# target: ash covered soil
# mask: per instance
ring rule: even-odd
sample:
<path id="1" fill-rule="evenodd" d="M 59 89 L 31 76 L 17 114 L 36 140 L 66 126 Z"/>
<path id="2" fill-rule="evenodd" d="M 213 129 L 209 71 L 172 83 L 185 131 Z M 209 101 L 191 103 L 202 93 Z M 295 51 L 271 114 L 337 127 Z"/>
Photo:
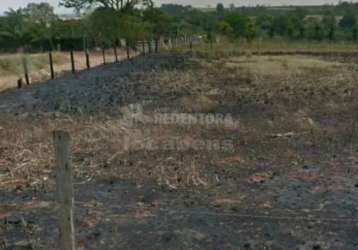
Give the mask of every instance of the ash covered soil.
<path id="1" fill-rule="evenodd" d="M 78 249 L 335 249 L 358 249 L 358 135 L 356 128 L 358 113 L 357 68 L 354 57 L 264 56 L 219 57 L 200 54 L 161 54 L 138 58 L 118 64 L 105 65 L 18 90 L 9 90 L 0 94 L 0 249 L 56 249 L 58 234 L 54 204 L 54 156 L 51 131 L 61 129 L 69 131 L 72 138 L 72 158 L 75 175 L 75 222 Z M 218 121 L 213 123 L 208 120 L 189 124 L 187 117 L 204 119 L 214 114 Z M 157 118 L 176 113 L 176 120 L 162 120 Z"/>

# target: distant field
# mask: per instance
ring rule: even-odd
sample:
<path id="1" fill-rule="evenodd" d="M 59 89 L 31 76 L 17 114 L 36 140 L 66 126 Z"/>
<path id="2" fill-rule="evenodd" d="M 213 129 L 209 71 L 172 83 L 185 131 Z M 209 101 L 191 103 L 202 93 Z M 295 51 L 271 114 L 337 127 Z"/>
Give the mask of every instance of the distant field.
<path id="1" fill-rule="evenodd" d="M 213 44 L 212 48 L 209 44 L 198 45 L 195 49 L 200 52 L 212 51 L 216 56 L 233 55 L 240 53 L 263 53 L 267 52 L 276 53 L 300 53 L 304 52 L 345 53 L 353 53 L 358 52 L 358 44 L 347 42 L 334 43 L 324 42 L 291 41 L 278 39 L 276 40 L 267 40 L 255 41 L 251 43 L 240 41 L 234 43 L 223 41 Z M 0 91 L 10 88 L 16 88 L 17 80 L 24 77 L 24 72 L 22 62 L 23 54 L 0 54 Z M 49 59 L 47 53 L 27 54 L 27 58 L 29 65 L 30 76 L 31 82 L 37 82 L 50 79 Z M 56 75 L 62 74 L 71 71 L 70 56 L 69 52 L 54 52 L 53 57 L 55 66 L 54 66 Z M 75 52 L 75 60 L 76 70 L 81 70 L 86 68 L 85 54 L 82 52 Z M 90 56 L 91 66 L 96 66 L 103 63 L 102 53 L 97 51 L 91 51 Z M 106 62 L 114 62 L 114 54 L 111 49 L 106 52 Z M 125 52 L 120 50 L 119 58 L 125 58 Z"/>
<path id="2" fill-rule="evenodd" d="M 222 54 L 228 53 L 231 54 L 246 52 L 259 53 L 270 51 L 268 52 L 288 52 L 292 53 L 297 52 L 297 53 L 304 52 L 333 53 L 331 52 L 340 53 L 349 53 L 358 52 L 358 44 L 351 42 L 333 42 L 295 41 L 279 39 L 272 40 L 256 40 L 250 43 L 243 41 L 238 41 L 234 43 L 222 40 L 218 43 L 214 43 L 212 47 L 208 44 L 203 44 L 196 48 L 200 51 L 210 51 L 214 52 L 217 51 Z"/>
<path id="3" fill-rule="evenodd" d="M 22 61 L 23 61 L 23 54 L 0 54 L 0 91 L 10 88 L 13 88 L 17 86 L 17 80 L 20 78 L 24 78 L 24 73 Z M 38 53 L 34 54 L 26 55 L 28 62 L 31 82 L 36 82 L 50 79 L 49 57 L 47 53 Z M 69 52 L 55 52 L 53 55 L 54 67 L 56 75 L 62 74 L 71 71 L 70 54 Z M 75 60 L 76 70 L 81 70 L 86 68 L 86 63 L 85 54 L 82 52 L 75 52 Z M 101 52 L 95 51 L 90 52 L 90 61 L 91 67 L 99 65 L 103 63 L 103 57 Z M 114 62 L 114 54 L 112 50 L 108 50 L 106 53 L 106 62 Z M 124 58 L 125 54 L 122 50 L 119 54 L 120 58 Z"/>

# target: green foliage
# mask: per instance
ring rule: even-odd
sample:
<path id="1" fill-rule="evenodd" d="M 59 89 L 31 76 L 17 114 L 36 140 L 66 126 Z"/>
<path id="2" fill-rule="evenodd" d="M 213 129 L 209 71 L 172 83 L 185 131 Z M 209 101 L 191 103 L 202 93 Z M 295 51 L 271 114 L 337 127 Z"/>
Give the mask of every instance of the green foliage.
<path id="1" fill-rule="evenodd" d="M 169 16 L 162 11 L 158 9 L 152 8 L 147 8 L 143 13 L 143 20 L 149 25 L 150 29 L 151 32 L 155 39 L 159 39 L 161 36 L 168 35 L 171 28 L 171 20 L 170 16 Z"/>
<path id="2" fill-rule="evenodd" d="M 212 12 L 205 12 L 195 9 L 190 6 L 183 6 L 175 4 L 163 4 L 160 9 L 161 10 L 168 15 L 172 17 L 172 22 L 177 24 L 181 23 L 185 23 L 190 28 L 192 32 L 201 33 L 207 32 L 208 29 L 213 29 L 217 26 L 218 17 L 215 12 L 211 13 Z M 175 26 L 174 24 L 171 26 Z"/>
<path id="3" fill-rule="evenodd" d="M 273 18 L 272 16 L 266 15 L 261 15 L 256 18 L 256 24 L 257 28 L 263 31 L 264 32 L 270 32 L 272 28 Z"/>
<path id="4" fill-rule="evenodd" d="M 273 17 L 272 19 L 271 26 L 272 24 L 271 31 L 275 34 L 281 36 L 287 36 L 290 38 L 294 38 L 301 37 L 303 36 L 303 32 L 302 32 L 304 24 L 303 25 L 303 20 L 301 19 L 296 15 L 289 15 L 287 16 L 281 16 Z"/>
<path id="5" fill-rule="evenodd" d="M 136 5 L 141 4 L 150 7 L 154 6 L 153 5 L 153 1 L 151 0 L 61 0 L 60 5 L 65 7 L 68 8 L 74 8 L 79 12 L 80 10 L 95 6 L 99 6 L 103 8 L 111 9 L 116 10 L 121 10 L 126 11 L 133 10 Z"/>
<path id="6" fill-rule="evenodd" d="M 45 25 L 52 22 L 57 19 L 57 17 L 54 12 L 54 8 L 49 4 L 45 2 L 41 2 L 43 3 L 29 3 L 26 8 L 23 9 L 24 14 L 30 18 L 32 22 L 41 23 L 39 24 Z"/>
<path id="7" fill-rule="evenodd" d="M 245 38 L 249 41 L 253 40 L 256 36 L 256 27 L 252 19 L 246 16 L 241 15 L 238 13 L 229 13 L 224 19 L 224 21 L 219 23 L 219 27 L 217 28 L 219 29 L 221 33 L 228 35 L 228 32 L 231 32 L 233 34 L 231 36 L 235 38 Z"/>
<path id="8" fill-rule="evenodd" d="M 357 22 L 357 17 L 355 12 L 351 11 L 347 11 L 341 20 L 339 24 L 340 26 L 341 27 L 345 29 L 351 29 L 356 26 Z"/>
<path id="9" fill-rule="evenodd" d="M 148 28 L 147 24 L 142 21 L 139 17 L 128 15 L 122 15 L 120 19 L 119 26 L 120 33 L 122 38 L 125 38 L 127 42 L 127 45 L 134 46 L 137 41 L 144 39 L 148 37 Z"/>
<path id="10" fill-rule="evenodd" d="M 231 26 L 228 22 L 224 21 L 220 21 L 217 25 L 217 29 L 219 33 L 228 37 L 232 37 L 234 32 L 233 28 Z"/>
<path id="11" fill-rule="evenodd" d="M 353 27 L 352 32 L 352 39 L 353 41 L 357 41 L 358 37 L 358 29 L 357 25 Z"/>
<path id="12" fill-rule="evenodd" d="M 23 46 L 24 46 L 29 39 L 30 35 L 28 29 L 28 23 L 26 22 L 26 18 L 24 13 L 22 9 L 14 10 L 15 9 L 11 9 L 5 13 L 5 17 L 0 24 L 0 38 L 6 40 L 14 45 L 22 47 Z"/>
<path id="13" fill-rule="evenodd" d="M 61 20 L 54 14 L 53 7 L 47 3 L 30 3 L 26 8 L 15 10 L 9 10 L 4 16 L 0 17 L 0 47 L 4 50 L 14 50 L 26 45 L 28 49 L 41 50 L 59 47 L 66 48 L 80 48 L 97 45 L 108 47 L 123 38 L 133 45 L 137 40 L 144 40 L 165 38 L 186 37 L 197 34 L 206 37 L 211 44 L 218 34 L 233 39 L 244 39 L 251 41 L 258 37 L 263 38 L 269 37 L 273 38 L 278 37 L 293 40 L 297 39 L 338 41 L 343 40 L 358 40 L 358 26 L 357 22 L 358 4 L 343 2 L 336 6 L 323 6 L 288 8 L 258 6 L 254 7 L 236 7 L 224 8 L 224 4 L 218 4 L 215 11 L 204 11 L 188 6 L 183 6 L 175 4 L 164 4 L 159 8 L 154 8 L 152 0 L 61 0 L 61 6 L 75 8 L 78 12 L 90 6 L 95 10 L 89 15 L 81 19 Z M 338 24 L 339 15 L 343 16 Z"/>
<path id="14" fill-rule="evenodd" d="M 324 16 L 322 22 L 323 27 L 327 35 L 328 40 L 332 41 L 335 39 L 337 26 L 337 21 L 335 16 L 333 13 L 327 12 Z"/>
<path id="15" fill-rule="evenodd" d="M 89 19 L 83 20 L 58 20 L 52 24 L 52 33 L 54 38 L 58 40 L 65 39 L 80 39 L 84 36 L 87 36 L 90 32 L 88 25 L 90 21 Z"/>
<path id="16" fill-rule="evenodd" d="M 224 5 L 222 3 L 218 3 L 216 9 L 217 13 L 223 13 L 225 10 Z"/>
<path id="17" fill-rule="evenodd" d="M 112 9 L 104 8 L 99 8 L 93 12 L 89 17 L 88 24 L 88 28 L 91 34 L 95 40 L 97 44 L 104 46 L 112 44 L 116 40 L 120 37 L 121 18 L 120 14 L 116 11 Z"/>
<path id="18" fill-rule="evenodd" d="M 251 19 L 250 19 L 248 23 L 247 24 L 245 35 L 245 37 L 250 43 L 256 36 L 256 32 L 257 34 L 256 28 L 254 24 Z"/>

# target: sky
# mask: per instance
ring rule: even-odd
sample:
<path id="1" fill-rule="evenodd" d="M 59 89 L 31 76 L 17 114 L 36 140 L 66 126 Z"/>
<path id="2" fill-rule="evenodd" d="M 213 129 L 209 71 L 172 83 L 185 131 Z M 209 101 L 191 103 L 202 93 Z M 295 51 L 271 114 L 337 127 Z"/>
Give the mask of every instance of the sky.
<path id="1" fill-rule="evenodd" d="M 165 3 L 175 3 L 180 4 L 191 5 L 197 7 L 205 7 L 209 5 L 214 6 L 219 2 L 224 3 L 222 4 L 228 5 L 231 3 L 235 4 L 236 6 L 240 6 L 244 5 L 253 6 L 260 4 L 261 5 L 303 5 L 326 4 L 330 4 L 337 3 L 339 0 L 153 0 L 158 5 Z M 71 10 L 66 9 L 58 7 L 59 0 L 0 0 L 0 13 L 2 13 L 10 8 L 16 8 L 25 6 L 30 2 L 47 2 L 51 4 L 56 7 L 56 13 L 71 13 Z M 352 2 L 358 2 L 358 0 L 356 0 Z"/>

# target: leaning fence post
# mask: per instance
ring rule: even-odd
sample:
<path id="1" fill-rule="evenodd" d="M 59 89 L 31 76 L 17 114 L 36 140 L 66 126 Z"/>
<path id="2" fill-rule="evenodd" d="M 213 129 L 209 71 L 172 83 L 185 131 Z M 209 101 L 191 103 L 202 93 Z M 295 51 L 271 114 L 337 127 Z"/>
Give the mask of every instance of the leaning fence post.
<path id="1" fill-rule="evenodd" d="M 23 64 L 25 79 L 27 85 L 31 84 L 30 83 L 29 75 L 28 70 L 28 64 L 27 60 L 26 55 L 24 55 L 23 60 Z"/>
<path id="2" fill-rule="evenodd" d="M 73 74 L 75 74 L 75 68 L 74 53 L 72 48 L 70 52 L 71 65 L 71 69 Z"/>
<path id="3" fill-rule="evenodd" d="M 74 217 L 74 197 L 73 184 L 72 167 L 70 159 L 70 136 L 68 132 L 62 131 L 54 131 L 53 136 L 55 152 L 56 180 L 56 199 L 58 204 L 59 210 L 58 222 L 59 226 L 59 244 L 60 250 L 75 250 L 75 240 Z"/>
<path id="4" fill-rule="evenodd" d="M 49 55 L 50 70 L 51 75 L 51 79 L 54 79 L 55 76 L 54 73 L 53 58 L 52 53 L 50 50 Z"/>

